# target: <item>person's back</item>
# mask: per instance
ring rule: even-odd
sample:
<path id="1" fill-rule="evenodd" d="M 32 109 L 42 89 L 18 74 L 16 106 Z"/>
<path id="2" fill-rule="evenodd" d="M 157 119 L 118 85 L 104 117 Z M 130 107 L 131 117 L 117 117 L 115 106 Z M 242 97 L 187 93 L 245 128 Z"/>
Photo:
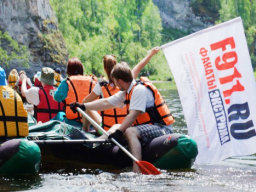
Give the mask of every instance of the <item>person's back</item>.
<path id="1" fill-rule="evenodd" d="M 91 93 L 95 85 L 95 83 L 94 76 L 88 76 L 90 75 L 85 76 L 81 75 L 74 75 L 67 78 L 68 90 L 67 96 L 65 100 L 66 108 L 65 106 L 66 117 L 69 119 L 75 120 L 81 122 L 82 122 L 82 118 L 80 114 L 77 112 L 75 115 L 70 109 L 69 104 L 74 102 L 74 101 L 78 102 L 82 102 L 85 97 Z"/>
<path id="2" fill-rule="evenodd" d="M 5 78 L 6 76 L 4 71 L 0 66 L 0 127 L 3 129 L 0 129 L 0 137 L 4 138 L 23 137 L 27 136 L 28 134 L 27 112 L 24 108 L 22 100 L 20 96 L 11 88 L 6 85 L 6 81 Z"/>
<path id="3" fill-rule="evenodd" d="M 48 121 L 56 116 L 58 112 L 63 111 L 63 103 L 58 102 L 53 99 L 53 96 L 56 89 L 56 88 L 52 86 L 55 84 L 54 75 L 54 70 L 48 67 L 43 67 L 41 72 L 41 76 L 37 79 L 41 82 L 43 87 L 39 88 L 40 87 L 33 87 L 29 89 L 27 89 L 26 84 L 26 78 L 28 78 L 24 75 L 21 76 L 22 84 L 22 92 L 25 96 L 28 102 L 29 103 L 33 104 L 35 106 L 34 115 L 34 116 L 37 120 L 37 122 L 41 122 L 43 123 Z"/>
<path id="4" fill-rule="evenodd" d="M 43 122 L 43 123 L 48 121 L 56 116 L 58 112 L 63 111 L 64 104 L 62 102 L 58 102 L 53 99 L 53 95 L 56 89 L 53 85 L 45 85 L 42 87 L 40 87 L 39 92 L 39 101 L 40 101 L 38 105 L 34 107 L 34 116 L 37 120 L 39 123 L 39 121 Z"/>
<path id="5" fill-rule="evenodd" d="M 114 124 L 121 124 L 125 118 L 127 114 L 127 109 L 125 105 L 123 108 L 117 108 L 109 109 L 102 111 L 101 110 L 102 122 L 102 127 L 106 130 L 110 129 Z M 119 92 L 120 91 L 119 87 L 115 86 L 113 86 L 106 81 L 104 81 L 100 82 L 103 98 L 107 98 Z"/>

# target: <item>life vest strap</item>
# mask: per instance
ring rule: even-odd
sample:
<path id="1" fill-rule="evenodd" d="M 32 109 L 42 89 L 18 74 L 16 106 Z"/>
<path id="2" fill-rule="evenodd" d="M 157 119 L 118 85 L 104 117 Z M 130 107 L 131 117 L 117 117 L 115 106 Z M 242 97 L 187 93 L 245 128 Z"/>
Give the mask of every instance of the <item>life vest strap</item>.
<path id="1" fill-rule="evenodd" d="M 7 122 L 7 121 L 10 122 L 14 121 L 18 122 L 22 122 L 26 123 L 27 121 L 27 117 L 23 117 L 11 116 L 0 116 L 0 121 Z"/>
<path id="2" fill-rule="evenodd" d="M 107 114 L 104 113 L 104 116 L 109 117 L 126 117 L 127 115 L 128 114 L 124 115 L 119 115 L 121 114 L 117 115 L 113 115 Z"/>
<path id="3" fill-rule="evenodd" d="M 53 113 L 57 113 L 61 110 L 55 109 L 45 109 L 37 108 L 36 112 L 37 110 L 37 113 L 49 113 L 49 112 Z M 50 119 L 51 119 L 51 118 L 50 117 Z"/>
<path id="4" fill-rule="evenodd" d="M 17 104 L 17 99 L 16 94 L 17 94 L 15 90 L 14 92 L 14 99 L 15 113 L 15 117 L 18 117 Z M 16 131 L 18 137 L 19 135 L 19 125 L 17 120 L 16 122 Z"/>
<path id="5" fill-rule="evenodd" d="M 4 126 L 5 136 L 7 136 L 7 131 L 6 118 L 4 109 L 1 101 L 0 100 L 0 105 L 2 113 L 2 117 L 1 115 L 0 118 L 4 118 L 3 119 Z"/>

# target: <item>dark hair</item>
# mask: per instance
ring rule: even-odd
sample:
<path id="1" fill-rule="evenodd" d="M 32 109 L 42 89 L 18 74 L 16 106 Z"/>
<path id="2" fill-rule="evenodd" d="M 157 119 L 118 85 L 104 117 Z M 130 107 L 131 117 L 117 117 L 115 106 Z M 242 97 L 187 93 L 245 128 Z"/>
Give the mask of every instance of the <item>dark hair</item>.
<path id="1" fill-rule="evenodd" d="M 125 82 L 132 82 L 133 78 L 133 76 L 130 68 L 126 62 L 123 62 L 116 64 L 113 68 L 111 72 L 111 76 L 113 80 L 114 79 L 119 80 L 120 79 L 124 81 Z"/>
<path id="2" fill-rule="evenodd" d="M 111 72 L 114 66 L 116 65 L 117 61 L 115 56 L 113 55 L 106 55 L 102 57 L 104 58 L 103 59 L 104 69 L 107 75 L 109 80 L 109 84 L 112 83 L 113 83 L 113 79 L 111 77 Z"/>
<path id="3" fill-rule="evenodd" d="M 80 60 L 78 58 L 74 57 L 75 58 L 70 58 L 68 62 L 67 68 L 67 72 L 68 76 L 77 75 L 83 75 L 83 73 L 84 69 L 82 64 Z"/>

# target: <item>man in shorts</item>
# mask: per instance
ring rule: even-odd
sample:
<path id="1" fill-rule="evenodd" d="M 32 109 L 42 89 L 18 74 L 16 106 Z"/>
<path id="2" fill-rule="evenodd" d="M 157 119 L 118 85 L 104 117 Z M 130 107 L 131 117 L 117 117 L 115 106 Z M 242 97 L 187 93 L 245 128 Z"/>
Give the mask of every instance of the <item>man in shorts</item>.
<path id="1" fill-rule="evenodd" d="M 129 110 L 129 112 L 121 125 L 115 125 L 108 131 L 110 134 L 109 139 L 113 138 L 119 142 L 121 142 L 123 137 L 127 140 L 130 151 L 138 160 L 142 160 L 142 146 L 153 139 L 163 135 L 172 133 L 172 125 L 175 121 L 168 108 L 157 89 L 148 81 L 140 81 L 138 84 L 133 78 L 131 70 L 125 61 L 115 65 L 111 73 L 114 83 L 119 87 L 121 91 L 108 98 L 82 104 L 78 103 L 72 103 L 71 109 L 76 113 L 76 107 L 80 107 L 83 111 L 90 110 L 102 111 L 111 108 L 118 107 L 122 108 L 125 104 Z M 133 171 L 138 173 L 139 169 L 135 162 L 133 162 Z M 99 138 L 106 138 L 106 136 L 104 135 Z"/>

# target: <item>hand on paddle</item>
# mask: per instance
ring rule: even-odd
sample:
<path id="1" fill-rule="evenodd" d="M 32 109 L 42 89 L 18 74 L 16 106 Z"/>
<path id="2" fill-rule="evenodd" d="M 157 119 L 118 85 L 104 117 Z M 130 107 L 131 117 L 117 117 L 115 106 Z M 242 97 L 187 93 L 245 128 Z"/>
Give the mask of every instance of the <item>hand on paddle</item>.
<path id="1" fill-rule="evenodd" d="M 76 103 L 71 103 L 70 105 L 70 109 L 74 112 L 72 113 L 76 113 L 77 112 L 76 108 L 78 107 L 82 109 L 84 112 L 86 109 L 86 108 L 84 104 L 84 103 L 79 104 L 81 103 L 78 102 L 74 102 Z"/>
<path id="2" fill-rule="evenodd" d="M 123 132 L 117 129 L 116 131 L 108 136 L 108 139 L 111 140 L 111 138 L 115 139 L 117 142 L 122 143 L 123 143 Z"/>

